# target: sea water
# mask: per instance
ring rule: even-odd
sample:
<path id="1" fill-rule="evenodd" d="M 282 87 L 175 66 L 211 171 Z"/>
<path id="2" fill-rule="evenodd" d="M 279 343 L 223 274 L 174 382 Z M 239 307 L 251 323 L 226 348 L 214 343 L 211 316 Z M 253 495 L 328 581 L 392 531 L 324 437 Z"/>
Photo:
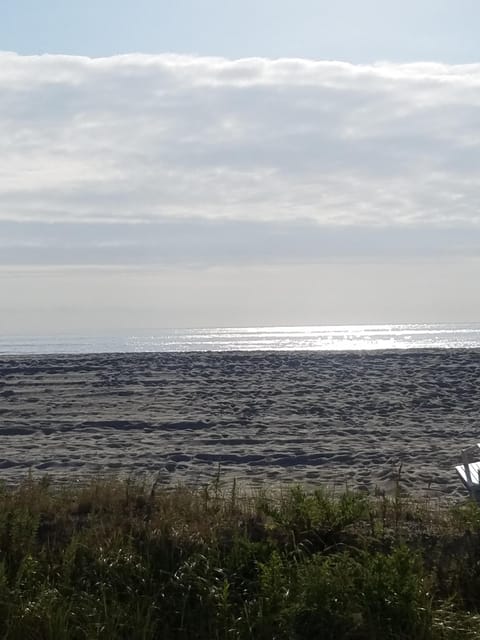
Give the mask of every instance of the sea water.
<path id="1" fill-rule="evenodd" d="M 77 335 L 70 334 L 43 336 L 8 335 L 0 337 L 0 354 L 6 355 L 27 354 L 169 352 L 200 351 L 249 351 L 253 350 L 272 351 L 347 351 L 364 350 L 480 348 L 480 323 L 463 324 L 395 324 L 373 325 L 283 326 L 232 328 L 168 329 L 135 330 L 119 332 Z"/>

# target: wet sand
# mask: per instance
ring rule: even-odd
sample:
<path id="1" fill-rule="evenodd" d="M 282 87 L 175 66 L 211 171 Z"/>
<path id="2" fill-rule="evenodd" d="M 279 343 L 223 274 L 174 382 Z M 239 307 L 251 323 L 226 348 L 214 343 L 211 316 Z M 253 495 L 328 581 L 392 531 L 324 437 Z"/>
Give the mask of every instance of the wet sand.
<path id="1" fill-rule="evenodd" d="M 401 464 L 401 486 L 409 492 L 436 495 L 466 495 L 453 471 L 462 447 L 480 441 L 480 352 L 475 350 L 441 350 L 433 351 L 344 352 L 282 352 L 150 354 L 114 354 L 0 357 L 0 479 L 10 482 L 24 478 L 30 469 L 36 477 L 46 473 L 61 481 L 99 474 L 158 473 L 165 483 L 201 483 L 211 481 L 220 467 L 223 479 L 234 477 L 248 484 L 296 482 L 392 491 Z"/>

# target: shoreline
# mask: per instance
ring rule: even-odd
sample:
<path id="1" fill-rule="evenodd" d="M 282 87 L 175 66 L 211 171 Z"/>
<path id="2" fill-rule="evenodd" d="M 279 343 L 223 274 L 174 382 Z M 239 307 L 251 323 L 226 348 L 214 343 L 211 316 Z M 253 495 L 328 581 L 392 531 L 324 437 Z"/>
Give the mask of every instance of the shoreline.
<path id="1" fill-rule="evenodd" d="M 480 346 L 466 347 L 449 346 L 435 347 L 395 347 L 387 348 L 381 347 L 343 349 L 339 348 L 331 349 L 320 348 L 314 349 L 272 349 L 268 348 L 262 349 L 204 349 L 194 350 L 190 349 L 178 350 L 153 350 L 123 351 L 47 352 L 0 352 L 0 368 L 3 360 L 10 359 L 55 358 L 78 358 L 102 356 L 122 357 L 161 356 L 177 356 L 189 355 L 193 356 L 218 355 L 296 355 L 301 356 L 323 354 L 328 356 L 343 355 L 348 356 L 357 354 L 362 355 L 372 354 L 381 355 L 423 353 L 439 354 L 444 352 L 473 353 L 480 353 Z"/>

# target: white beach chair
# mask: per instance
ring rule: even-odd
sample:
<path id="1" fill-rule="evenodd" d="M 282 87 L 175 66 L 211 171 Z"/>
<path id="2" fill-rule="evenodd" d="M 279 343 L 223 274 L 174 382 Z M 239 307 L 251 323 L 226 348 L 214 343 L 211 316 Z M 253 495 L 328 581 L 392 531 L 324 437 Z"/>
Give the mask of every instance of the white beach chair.
<path id="1" fill-rule="evenodd" d="M 462 464 L 455 467 L 457 473 L 473 499 L 480 503 L 480 460 L 470 461 L 472 456 L 480 457 L 480 443 L 479 443 L 462 451 Z"/>

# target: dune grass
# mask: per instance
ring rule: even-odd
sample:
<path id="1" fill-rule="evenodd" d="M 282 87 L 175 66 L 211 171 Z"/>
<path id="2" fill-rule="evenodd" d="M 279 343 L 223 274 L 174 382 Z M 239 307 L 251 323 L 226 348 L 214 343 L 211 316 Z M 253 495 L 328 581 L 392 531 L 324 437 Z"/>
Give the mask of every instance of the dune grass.
<path id="1" fill-rule="evenodd" d="M 280 491 L 239 492 L 234 483 L 223 487 L 219 480 L 207 487 L 166 489 L 147 482 L 127 480 L 97 480 L 85 486 L 56 487 L 47 480 L 28 479 L 16 488 L 0 487 L 0 638 L 109 639 L 278 639 L 431 640 L 480 637 L 480 509 L 468 502 L 452 507 L 411 499 L 399 494 L 392 498 L 348 492 L 335 496 L 321 488 L 309 492 L 298 486 Z"/>

